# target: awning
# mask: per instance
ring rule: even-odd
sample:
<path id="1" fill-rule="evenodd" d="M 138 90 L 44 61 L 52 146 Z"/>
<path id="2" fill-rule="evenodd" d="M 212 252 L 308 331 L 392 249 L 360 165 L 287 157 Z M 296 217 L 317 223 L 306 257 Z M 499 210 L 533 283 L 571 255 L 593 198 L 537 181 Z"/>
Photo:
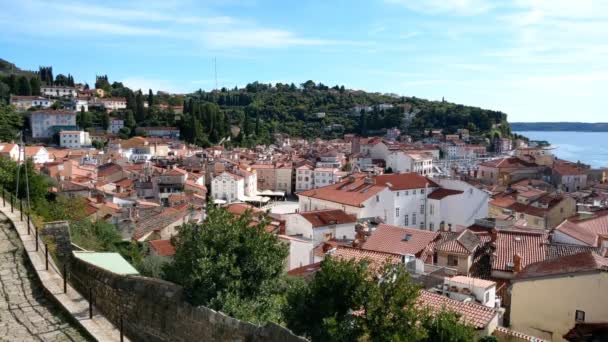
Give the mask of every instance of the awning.
<path id="1" fill-rule="evenodd" d="M 239 196 L 239 198 L 238 199 L 245 202 L 258 202 L 265 203 L 269 201 L 270 199 L 270 198 L 262 196 Z"/>

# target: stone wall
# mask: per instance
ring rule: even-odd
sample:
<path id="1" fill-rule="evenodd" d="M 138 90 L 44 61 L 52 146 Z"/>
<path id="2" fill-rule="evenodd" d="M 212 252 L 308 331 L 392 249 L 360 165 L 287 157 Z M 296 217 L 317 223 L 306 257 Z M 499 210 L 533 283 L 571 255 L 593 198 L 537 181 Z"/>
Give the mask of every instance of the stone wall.
<path id="1" fill-rule="evenodd" d="M 44 228 L 40 232 L 43 241 L 49 242 L 54 245 L 54 254 L 57 261 L 59 261 L 60 266 L 71 258 L 73 249 L 72 247 L 69 229 L 69 223 L 66 221 L 55 221 L 51 222 L 45 223 Z"/>
<path id="2" fill-rule="evenodd" d="M 253 342 L 272 341 L 301 342 L 306 340 L 293 334 L 288 330 L 275 324 L 260 326 L 235 319 L 205 307 L 193 307 L 184 300 L 182 288 L 175 284 L 157 279 L 129 275 L 121 276 L 97 267 L 79 259 L 72 257 L 70 267 L 70 281 L 87 299 L 91 288 L 95 307 L 119 328 L 122 317 L 125 335 L 134 341 L 242 341 Z"/>

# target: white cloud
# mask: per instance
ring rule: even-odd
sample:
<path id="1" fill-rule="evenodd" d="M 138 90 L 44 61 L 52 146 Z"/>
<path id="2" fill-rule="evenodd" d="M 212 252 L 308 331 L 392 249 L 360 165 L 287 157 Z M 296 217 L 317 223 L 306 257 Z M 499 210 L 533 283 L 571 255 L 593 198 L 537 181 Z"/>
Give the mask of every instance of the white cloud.
<path id="1" fill-rule="evenodd" d="M 490 10 L 495 6 L 491 1 L 485 0 L 384 0 L 389 3 L 401 5 L 411 10 L 427 14 L 443 14 L 464 15 L 464 16 L 481 14 Z"/>

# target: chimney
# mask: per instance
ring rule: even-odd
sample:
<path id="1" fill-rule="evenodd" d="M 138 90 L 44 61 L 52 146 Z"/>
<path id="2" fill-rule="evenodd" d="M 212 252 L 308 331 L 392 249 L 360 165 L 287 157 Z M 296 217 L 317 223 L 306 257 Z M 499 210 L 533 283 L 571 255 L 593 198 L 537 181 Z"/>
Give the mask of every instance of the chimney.
<path id="1" fill-rule="evenodd" d="M 496 228 L 493 228 L 491 231 L 491 238 L 490 242 L 493 243 L 495 243 L 497 239 L 497 234 L 498 232 Z"/>
<path id="2" fill-rule="evenodd" d="M 522 268 L 522 259 L 518 252 L 513 256 L 513 262 L 514 266 L 513 269 L 514 273 L 518 273 L 521 272 Z"/>
<path id="3" fill-rule="evenodd" d="M 448 231 L 451 232 L 452 230 L 452 224 L 448 224 Z"/>

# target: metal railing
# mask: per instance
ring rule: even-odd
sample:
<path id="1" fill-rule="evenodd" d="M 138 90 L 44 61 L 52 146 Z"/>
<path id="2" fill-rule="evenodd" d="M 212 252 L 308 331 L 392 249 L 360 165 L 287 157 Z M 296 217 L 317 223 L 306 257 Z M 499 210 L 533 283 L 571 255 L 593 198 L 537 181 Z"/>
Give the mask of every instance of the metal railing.
<path id="1" fill-rule="evenodd" d="M 76 286 L 75 282 L 79 283 L 81 289 L 87 289 L 87 294 L 80 294 L 88 299 L 89 305 L 89 319 L 93 319 L 93 307 L 95 299 L 94 292 L 94 286 L 88 282 L 82 280 L 69 270 L 69 262 L 64 262 L 60 270 L 54 260 L 52 253 L 49 253 L 49 243 L 43 241 L 39 237 L 39 230 L 43 228 L 38 226 L 32 221 L 31 208 L 26 205 L 24 211 L 24 205 L 23 200 L 19 199 L 16 195 L 8 191 L 4 187 L 0 186 L 0 197 L 2 197 L 2 206 L 6 207 L 7 198 L 13 214 L 15 209 L 19 210 L 19 218 L 21 222 L 27 221 L 27 236 L 32 234 L 31 229 L 33 225 L 35 238 L 34 239 L 35 251 L 45 261 L 45 270 L 49 272 L 49 266 L 62 279 L 63 285 L 63 293 L 67 295 L 68 285 L 68 281 Z M 120 341 L 124 341 L 124 327 L 123 316 L 121 313 L 120 320 Z"/>

